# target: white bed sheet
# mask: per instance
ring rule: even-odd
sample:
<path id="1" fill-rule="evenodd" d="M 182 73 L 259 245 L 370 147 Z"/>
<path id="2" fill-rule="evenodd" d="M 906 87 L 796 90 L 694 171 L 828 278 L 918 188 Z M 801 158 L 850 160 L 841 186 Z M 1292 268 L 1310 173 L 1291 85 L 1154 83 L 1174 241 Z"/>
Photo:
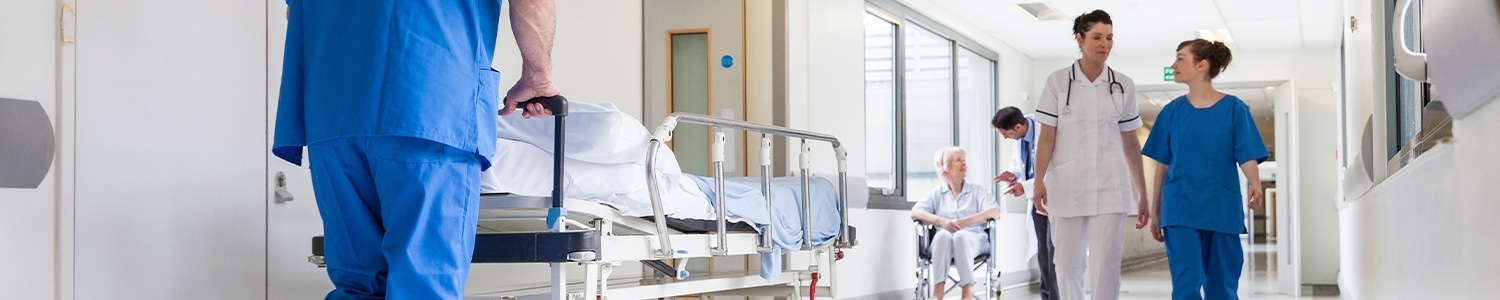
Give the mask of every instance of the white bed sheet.
<path id="1" fill-rule="evenodd" d="M 607 103 L 571 102 L 569 114 L 566 118 L 566 152 L 564 181 L 565 197 L 605 203 L 615 207 L 625 216 L 639 217 L 653 215 L 645 173 L 646 149 L 651 137 L 640 121 Z M 516 114 L 498 119 L 497 153 L 492 157 L 492 168 L 483 173 L 481 187 L 482 192 L 509 192 L 524 195 L 549 196 L 552 191 L 554 120 L 550 118 L 525 119 Z M 657 154 L 658 162 L 657 169 L 664 209 L 667 216 L 682 219 L 715 219 L 716 215 L 703 192 L 683 174 L 670 148 L 662 147 Z"/>

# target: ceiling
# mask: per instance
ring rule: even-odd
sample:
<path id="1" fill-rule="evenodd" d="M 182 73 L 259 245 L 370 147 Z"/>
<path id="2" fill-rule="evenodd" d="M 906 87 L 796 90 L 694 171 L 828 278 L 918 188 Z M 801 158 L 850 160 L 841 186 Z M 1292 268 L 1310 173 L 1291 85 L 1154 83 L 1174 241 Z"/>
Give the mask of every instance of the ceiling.
<path id="1" fill-rule="evenodd" d="M 1072 18 L 1097 8 L 1111 13 L 1116 40 L 1113 55 L 1154 54 L 1174 50 L 1181 41 L 1195 38 L 1199 29 L 1228 29 L 1232 36 L 1231 51 L 1271 51 L 1333 48 L 1338 46 L 1341 30 L 1339 6 L 1336 0 L 1044 0 L 927 0 L 1034 59 L 1077 58 L 1077 44 L 1071 37 Z M 1034 2 L 1048 3 L 1066 18 L 1062 20 L 1037 21 L 1014 4 Z"/>

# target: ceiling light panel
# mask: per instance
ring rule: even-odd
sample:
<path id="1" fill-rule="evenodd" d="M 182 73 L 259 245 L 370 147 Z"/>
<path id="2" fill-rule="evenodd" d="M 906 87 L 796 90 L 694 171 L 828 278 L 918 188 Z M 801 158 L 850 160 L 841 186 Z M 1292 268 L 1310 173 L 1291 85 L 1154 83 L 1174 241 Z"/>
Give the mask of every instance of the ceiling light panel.
<path id="1" fill-rule="evenodd" d="M 1031 3 L 1017 3 L 1016 7 L 1020 9 L 1034 19 L 1039 21 L 1056 20 L 1060 20 L 1065 19 L 1064 15 L 1052 6 L 1042 2 L 1035 2 Z"/>

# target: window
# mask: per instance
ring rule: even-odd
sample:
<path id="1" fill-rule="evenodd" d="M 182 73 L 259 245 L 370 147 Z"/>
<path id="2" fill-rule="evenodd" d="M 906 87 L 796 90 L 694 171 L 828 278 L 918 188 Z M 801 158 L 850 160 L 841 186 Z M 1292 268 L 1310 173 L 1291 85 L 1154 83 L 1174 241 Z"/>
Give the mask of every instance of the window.
<path id="1" fill-rule="evenodd" d="M 994 62 L 969 49 L 960 49 L 957 62 L 958 86 L 958 106 L 959 118 L 957 124 L 959 136 L 958 144 L 967 151 L 968 181 L 990 186 L 990 191 L 999 197 L 1000 185 L 994 184 L 992 178 L 999 172 L 997 161 L 998 150 L 996 149 L 999 137 L 990 123 L 992 116 L 998 109 L 996 105 L 996 84 Z"/>
<path id="2" fill-rule="evenodd" d="M 916 26 L 904 27 L 905 91 L 904 119 L 906 160 L 906 196 L 922 195 L 943 182 L 938 178 L 932 155 L 939 149 L 956 145 L 954 135 L 954 116 L 953 49 L 950 41 L 926 29 Z M 907 197 L 907 201 L 919 201 L 918 197 Z"/>
<path id="3" fill-rule="evenodd" d="M 934 152 L 944 147 L 961 146 L 967 151 L 968 180 L 986 185 L 995 192 L 990 180 L 997 169 L 997 138 L 988 122 L 996 107 L 996 54 L 949 29 L 918 14 L 895 1 L 871 0 L 865 19 L 865 77 L 867 158 L 866 173 L 871 190 L 870 208 L 908 209 L 930 190 L 942 184 L 933 161 Z"/>
<path id="4" fill-rule="evenodd" d="M 1387 84 L 1387 161 L 1386 176 L 1393 174 L 1435 145 L 1438 141 L 1452 136 L 1452 125 L 1451 120 L 1442 104 L 1431 91 L 1431 83 L 1409 80 L 1394 71 L 1394 57 L 1387 57 L 1386 73 L 1392 84 Z M 1387 29 L 1387 52 L 1393 52 L 1403 46 L 1418 52 L 1423 52 L 1422 35 L 1420 28 L 1423 5 L 1421 1 L 1411 2 L 1411 9 L 1404 20 L 1394 20 L 1408 24 L 1405 29 L 1406 40 L 1397 40 L 1393 31 Z M 1401 9 L 1388 2 L 1387 16 L 1394 16 L 1394 10 Z"/>
<path id="5" fill-rule="evenodd" d="M 895 147 L 896 133 L 894 108 L 897 97 L 895 78 L 896 61 L 895 57 L 896 25 L 879 17 L 866 13 L 865 18 L 865 90 L 867 121 L 866 139 L 867 143 L 866 175 L 868 186 L 872 189 L 872 193 L 888 195 L 895 194 L 898 188 L 896 175 L 898 171 Z"/>

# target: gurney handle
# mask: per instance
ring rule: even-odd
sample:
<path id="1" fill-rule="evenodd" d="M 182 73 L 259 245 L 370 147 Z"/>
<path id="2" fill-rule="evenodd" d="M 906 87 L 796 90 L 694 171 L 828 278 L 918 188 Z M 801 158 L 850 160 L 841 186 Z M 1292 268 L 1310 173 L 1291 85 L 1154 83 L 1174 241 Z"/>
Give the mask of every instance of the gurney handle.
<path id="1" fill-rule="evenodd" d="M 568 102 L 562 95 L 556 95 L 558 96 L 539 97 L 517 103 L 517 109 L 525 110 L 527 105 L 535 103 L 539 103 L 545 108 L 552 111 L 552 116 L 561 117 L 565 117 L 568 113 Z"/>
<path id="2" fill-rule="evenodd" d="M 564 174 L 564 167 L 565 123 L 564 118 L 568 113 L 568 106 L 567 99 L 559 94 L 555 96 L 538 97 L 517 103 L 517 108 L 524 110 L 526 105 L 537 103 L 552 111 L 552 115 L 555 119 L 555 134 L 553 151 L 554 159 L 552 205 L 548 211 L 547 226 L 554 231 L 559 231 L 563 229 L 561 219 L 566 217 L 567 211 L 563 206 L 564 196 L 563 192 Z"/>

